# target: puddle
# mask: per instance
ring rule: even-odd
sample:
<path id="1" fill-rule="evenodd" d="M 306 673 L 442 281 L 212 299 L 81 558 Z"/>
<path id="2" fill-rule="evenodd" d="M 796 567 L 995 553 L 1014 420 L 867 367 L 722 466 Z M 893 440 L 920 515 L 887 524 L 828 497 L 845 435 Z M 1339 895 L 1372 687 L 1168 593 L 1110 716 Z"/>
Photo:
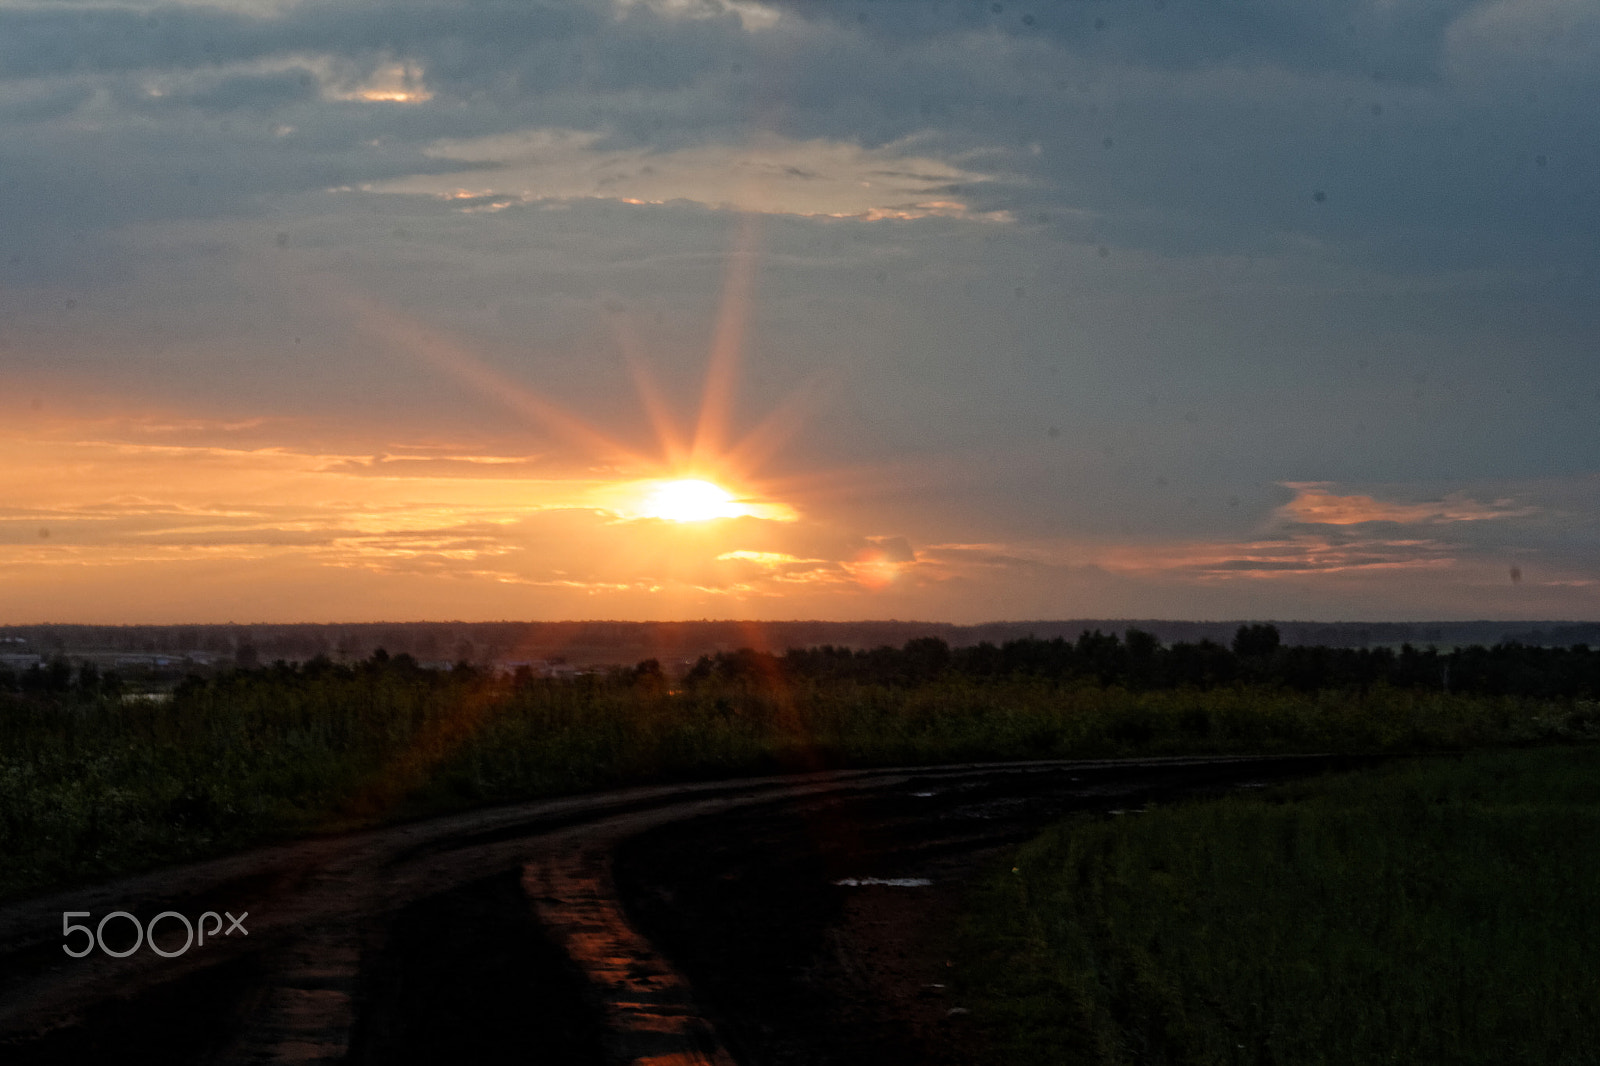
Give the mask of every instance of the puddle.
<path id="1" fill-rule="evenodd" d="M 935 796 L 938 793 L 931 791 L 921 791 L 912 793 L 913 797 L 926 798 Z"/>
<path id="2" fill-rule="evenodd" d="M 913 887 L 926 887 L 932 884 L 931 880 L 926 878 L 884 878 L 869 877 L 865 878 L 845 878 L 831 882 L 836 886 L 852 887 L 865 886 Z"/>

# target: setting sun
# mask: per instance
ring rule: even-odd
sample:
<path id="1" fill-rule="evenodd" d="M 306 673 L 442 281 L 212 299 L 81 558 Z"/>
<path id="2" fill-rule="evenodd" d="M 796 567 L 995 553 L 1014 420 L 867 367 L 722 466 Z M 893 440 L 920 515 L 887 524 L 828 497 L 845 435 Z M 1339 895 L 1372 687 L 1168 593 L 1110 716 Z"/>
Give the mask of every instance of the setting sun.
<path id="1" fill-rule="evenodd" d="M 680 479 L 660 483 L 647 495 L 642 512 L 643 516 L 681 522 L 698 522 L 718 518 L 737 517 L 749 513 L 749 509 L 726 490 L 708 481 L 697 479 Z"/>
<path id="2" fill-rule="evenodd" d="M 597 509 L 612 514 L 620 521 L 653 520 L 692 525 L 720 519 L 750 518 L 773 522 L 790 523 L 799 520 L 799 514 L 792 506 L 769 499 L 765 494 L 745 491 L 742 487 L 728 488 L 709 480 L 695 477 L 678 477 L 621 481 L 595 486 L 586 497 Z"/>

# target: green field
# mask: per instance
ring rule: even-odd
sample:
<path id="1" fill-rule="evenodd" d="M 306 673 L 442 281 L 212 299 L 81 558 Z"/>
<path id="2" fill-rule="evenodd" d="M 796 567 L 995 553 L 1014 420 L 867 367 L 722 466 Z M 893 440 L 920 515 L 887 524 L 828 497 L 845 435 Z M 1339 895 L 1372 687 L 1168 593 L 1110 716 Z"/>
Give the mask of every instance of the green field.
<path id="1" fill-rule="evenodd" d="M 715 678 L 691 684 L 630 670 L 566 681 L 494 678 L 465 669 L 426 672 L 404 659 L 376 659 L 351 667 L 317 664 L 235 671 L 185 683 L 165 702 L 68 691 L 51 697 L 0 694 L 0 899 L 269 842 L 499 802 L 622 785 L 804 769 L 970 760 L 1250 752 L 1368 752 L 1456 749 L 1596 735 L 1600 715 L 1592 701 L 1393 690 L 1303 692 L 1264 683 L 1138 691 L 1081 680 L 944 678 L 913 684 L 869 683 L 845 679 Z"/>
<path id="2" fill-rule="evenodd" d="M 1391 1063 L 1575 1064 L 1600 1062 L 1600 747 L 1574 746 L 1407 760 L 1377 769 L 1115 817 L 1082 816 L 1025 845 L 979 892 L 962 941 L 973 1016 L 987 1028 L 996 1063 L 1352 1064 Z"/>

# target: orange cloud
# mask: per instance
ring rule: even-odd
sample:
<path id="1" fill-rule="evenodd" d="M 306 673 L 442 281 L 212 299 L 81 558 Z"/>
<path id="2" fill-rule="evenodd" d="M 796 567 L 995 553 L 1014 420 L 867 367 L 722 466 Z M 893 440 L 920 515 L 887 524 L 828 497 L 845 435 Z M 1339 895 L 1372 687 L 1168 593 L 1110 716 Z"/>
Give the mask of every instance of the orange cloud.
<path id="1" fill-rule="evenodd" d="M 1295 523 L 1319 525 L 1352 525 L 1373 522 L 1419 524 L 1478 521 L 1528 516 L 1537 513 L 1537 508 L 1514 508 L 1511 500 L 1498 500 L 1491 504 L 1478 503 L 1461 493 L 1452 494 L 1439 501 L 1410 504 L 1381 501 L 1366 495 L 1335 495 L 1324 487 L 1325 483 L 1291 483 L 1284 486 L 1296 490 L 1296 498 L 1277 510 L 1278 517 Z"/>
<path id="2" fill-rule="evenodd" d="M 619 476 L 544 476 L 538 457 L 455 453 L 397 447 L 373 457 L 265 444 L 209 443 L 200 424 L 183 426 L 183 444 L 99 437 L 111 424 L 101 422 L 0 439 L 10 460 L 0 472 L 0 576 L 7 590 L 6 619 L 104 619 L 113 602 L 133 605 L 124 620 L 159 618 L 161 610 L 191 620 L 254 616 L 298 586 L 301 595 L 289 618 L 399 616 L 384 604 L 402 603 L 405 617 L 469 615 L 492 609 L 496 617 L 578 616 L 681 617 L 705 602 L 779 601 L 796 595 L 865 593 L 886 587 L 917 563 L 904 539 L 850 537 L 778 505 L 745 508 L 742 516 L 683 523 L 634 516 L 624 504 L 637 496 L 638 479 Z M 222 589 L 249 584 L 252 598 L 229 607 Z M 284 576 L 279 595 L 264 595 L 274 573 Z M 577 606 L 599 599 L 614 608 Z"/>
<path id="3" fill-rule="evenodd" d="M 1096 553 L 1096 563 L 1111 571 L 1132 574 L 1183 574 L 1198 580 L 1213 581 L 1241 578 L 1268 579 L 1289 576 L 1321 575 L 1384 569 L 1430 570 L 1450 567 L 1456 562 L 1449 545 L 1429 540 L 1337 539 L 1308 533 L 1279 539 L 1263 539 L 1233 543 L 1185 543 L 1111 547 Z"/>

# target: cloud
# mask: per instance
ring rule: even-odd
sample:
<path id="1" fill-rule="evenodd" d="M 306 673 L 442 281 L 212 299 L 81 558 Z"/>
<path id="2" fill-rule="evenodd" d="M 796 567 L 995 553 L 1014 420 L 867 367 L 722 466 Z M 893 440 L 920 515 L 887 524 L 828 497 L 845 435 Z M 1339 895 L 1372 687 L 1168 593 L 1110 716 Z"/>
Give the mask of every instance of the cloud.
<path id="1" fill-rule="evenodd" d="M 614 0 L 617 8 L 624 13 L 638 7 L 646 8 L 656 15 L 670 19 L 710 19 L 731 15 L 737 18 L 742 29 L 750 32 L 771 29 L 781 17 L 781 11 L 772 5 L 751 0 Z"/>
<path id="2" fill-rule="evenodd" d="M 525 480 L 547 478 L 552 472 L 548 464 L 536 457 L 479 455 L 400 455 L 383 454 L 364 458 L 331 458 L 323 469 L 330 472 L 366 477 L 405 479 L 428 478 L 512 478 Z"/>
<path id="3" fill-rule="evenodd" d="M 1480 503 L 1459 492 L 1437 502 L 1403 503 L 1380 501 L 1368 495 L 1335 495 L 1320 483 L 1284 483 L 1296 492 L 1295 498 L 1278 510 L 1278 518 L 1300 524 L 1345 526 L 1375 522 L 1407 524 L 1427 524 L 1483 521 L 1527 517 L 1539 513 L 1535 507 L 1515 507 L 1512 500 L 1498 500 L 1491 504 Z"/>
<path id="4" fill-rule="evenodd" d="M 696 203 L 719 209 L 876 221 L 939 217 L 1010 221 L 1005 211 L 974 212 L 959 198 L 961 189 L 994 180 L 992 176 L 915 154 L 910 140 L 871 150 L 850 143 L 822 141 L 796 142 L 772 135 L 756 136 L 748 146 L 714 144 L 657 153 L 644 148 L 604 149 L 602 133 L 560 129 L 539 129 L 475 139 L 439 141 L 425 150 L 427 157 L 472 166 L 465 171 L 411 176 L 362 186 L 365 192 L 421 194 L 461 202 L 465 208 L 588 198 L 610 199 L 632 204 Z"/>
<path id="5" fill-rule="evenodd" d="M 688 201 L 820 217 L 1045 217 L 1070 240 L 1171 253 L 1317 254 L 1423 270 L 1593 263 L 1594 250 L 1572 236 L 1593 161 L 1590 152 L 1592 66 L 1576 62 L 1534 102 L 1511 89 L 1588 31 L 1582 4 L 1440 4 L 1362 0 L 1266 14 L 1205 7 L 1057 5 L 1032 13 L 974 5 L 735 4 L 730 0 L 473 5 L 399 0 L 369 4 L 322 2 L 250 11 L 198 6 L 152 8 L 0 8 L 0 68 L 30 96 L 33 136 L 0 139 L 25 214 L 0 220 L 38 238 L 141 219 L 250 213 L 260 199 L 346 185 L 468 195 L 457 206 L 489 213 L 533 197 L 605 196 L 649 203 Z M 261 122 L 220 127 L 195 120 L 193 113 L 257 113 Z M 875 168 L 873 154 L 899 152 L 935 165 Z M 907 137 L 937 130 L 937 149 L 907 147 Z M 1509 42 L 1489 62 L 1475 41 Z M 497 164 L 494 173 L 462 172 L 460 163 Z M 776 101 L 767 111 L 738 104 L 753 97 Z M 809 186 L 794 174 L 825 163 Z"/>
<path id="6" fill-rule="evenodd" d="M 1240 580 L 1275 580 L 1286 576 L 1343 575 L 1359 571 L 1386 570 L 1438 570 L 1452 567 L 1457 562 L 1451 545 L 1435 541 L 1305 535 L 1277 538 L 1266 538 L 1240 543 L 1201 543 L 1122 546 L 1103 550 L 1098 556 L 1099 564 L 1115 572 L 1187 577 L 1207 582 Z"/>

